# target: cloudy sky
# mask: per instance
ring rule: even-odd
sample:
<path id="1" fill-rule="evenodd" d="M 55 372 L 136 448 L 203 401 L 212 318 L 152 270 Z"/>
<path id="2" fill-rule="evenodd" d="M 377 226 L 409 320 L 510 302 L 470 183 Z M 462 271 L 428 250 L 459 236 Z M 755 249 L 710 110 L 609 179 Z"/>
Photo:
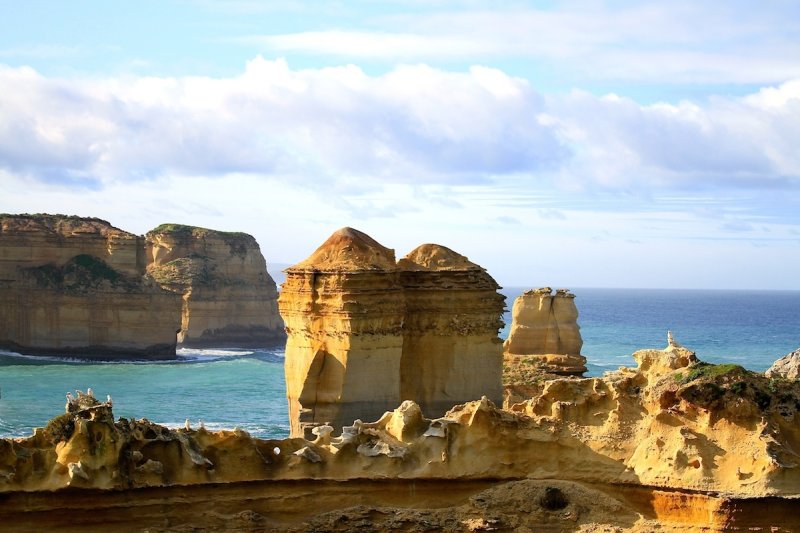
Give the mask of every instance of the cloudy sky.
<path id="1" fill-rule="evenodd" d="M 142 233 L 165 221 L 253 233 L 269 263 L 297 263 L 340 226 L 355 226 L 403 255 L 424 241 L 447 245 L 488 269 L 502 285 L 522 286 L 800 289 L 800 3 L 790 0 L 696 2 L 423 0 L 366 1 L 144 0 L 136 2 L 0 0 L 0 212 L 51 212 L 101 217 L 128 231 Z"/>

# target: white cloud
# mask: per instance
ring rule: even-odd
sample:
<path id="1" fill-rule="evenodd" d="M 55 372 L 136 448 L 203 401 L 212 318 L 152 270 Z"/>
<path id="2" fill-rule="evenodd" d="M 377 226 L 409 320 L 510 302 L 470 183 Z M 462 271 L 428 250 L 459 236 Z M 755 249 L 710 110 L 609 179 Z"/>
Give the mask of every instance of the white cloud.
<path id="1" fill-rule="evenodd" d="M 611 190 L 690 190 L 706 187 L 795 187 L 800 184 L 800 157 L 795 140 L 800 137 L 800 82 L 793 81 L 741 98 L 715 97 L 706 102 L 642 105 L 620 95 L 596 96 L 583 92 L 543 97 L 528 82 L 492 68 L 475 65 L 465 72 L 447 71 L 423 65 L 401 65 L 383 75 L 371 76 L 354 66 L 293 71 L 285 61 L 259 57 L 249 61 L 243 74 L 228 78 L 188 77 L 146 77 L 63 79 L 43 76 L 29 68 L 0 68 L 0 167 L 19 176 L 83 187 L 100 186 L 120 180 L 151 180 L 160 176 L 250 174 L 306 184 L 318 191 L 350 196 L 395 183 L 442 184 L 495 183 L 523 175 L 522 188 L 557 183 L 567 191 L 601 187 Z"/>

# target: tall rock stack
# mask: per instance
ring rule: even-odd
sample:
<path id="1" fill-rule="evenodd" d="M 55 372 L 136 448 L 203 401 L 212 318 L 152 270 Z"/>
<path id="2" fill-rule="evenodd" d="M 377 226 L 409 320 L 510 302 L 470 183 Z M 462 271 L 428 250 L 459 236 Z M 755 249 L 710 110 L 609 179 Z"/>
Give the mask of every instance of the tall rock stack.
<path id="1" fill-rule="evenodd" d="M 145 273 L 144 238 L 119 230 L 101 219 L 39 214 L 35 215 L 0 215 L 0 347 L 31 354 L 77 355 L 83 357 L 109 358 L 123 356 L 150 358 L 169 358 L 175 356 L 176 332 L 179 328 L 180 298 L 158 287 Z"/>
<path id="2" fill-rule="evenodd" d="M 278 314 L 276 285 L 268 273 L 265 260 L 255 239 L 246 233 L 226 232 L 175 224 L 164 224 L 147 233 L 148 271 L 164 288 L 181 295 L 183 302 L 178 340 L 185 346 L 204 347 L 218 346 L 259 347 L 285 340 L 283 324 Z"/>
<path id="3" fill-rule="evenodd" d="M 292 436 L 307 436 L 312 427 L 328 423 L 338 430 L 358 419 L 373 420 L 400 403 L 400 367 L 403 341 L 404 295 L 399 283 L 394 251 L 383 246 L 367 235 L 351 228 L 343 228 L 332 235 L 308 259 L 286 270 L 286 279 L 277 303 L 288 334 L 285 361 L 286 384 Z"/>
<path id="4" fill-rule="evenodd" d="M 554 296 L 550 287 L 527 291 L 515 300 L 512 310 L 512 324 L 509 336 L 504 345 L 505 358 L 510 365 L 518 364 L 523 359 L 536 365 L 542 372 L 564 375 L 582 375 L 586 370 L 586 358 L 580 354 L 583 343 L 577 322 L 578 312 L 574 302 L 575 295 L 564 289 L 558 289 Z"/>
<path id="5" fill-rule="evenodd" d="M 406 310 L 403 331 L 403 347 L 401 365 L 401 395 L 403 400 L 411 399 L 419 404 L 427 417 L 439 417 L 455 405 L 486 396 L 499 405 L 502 400 L 502 344 L 496 333 L 503 326 L 501 318 L 504 306 L 504 297 L 497 292 L 499 286 L 485 270 L 449 248 L 434 244 L 424 244 L 415 249 L 399 261 L 401 283 L 405 293 Z"/>
<path id="6" fill-rule="evenodd" d="M 292 436 L 307 436 L 314 426 L 329 423 L 338 431 L 356 419 L 375 420 L 407 399 L 417 401 L 427 417 L 438 417 L 454 405 L 486 396 L 499 403 L 502 399 L 502 348 L 498 337 L 504 298 L 497 293 L 497 283 L 481 268 L 446 247 L 424 244 L 396 263 L 394 252 L 358 230 L 346 228 L 336 232 L 304 262 L 289 268 L 278 302 L 288 335 L 285 368 Z"/>

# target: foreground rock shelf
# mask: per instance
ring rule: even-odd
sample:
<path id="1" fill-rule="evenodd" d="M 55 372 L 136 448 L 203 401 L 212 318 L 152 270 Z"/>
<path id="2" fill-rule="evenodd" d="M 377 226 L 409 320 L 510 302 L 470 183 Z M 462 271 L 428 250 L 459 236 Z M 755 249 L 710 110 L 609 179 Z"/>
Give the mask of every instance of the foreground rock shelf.
<path id="1" fill-rule="evenodd" d="M 68 403 L 67 412 L 27 439 L 0 440 L 0 519 L 23 528 L 68 525 L 87 531 L 109 526 L 175 530 L 192 528 L 298 531 L 334 531 L 406 529 L 439 531 L 526 530 L 589 531 L 682 531 L 688 527 L 708 531 L 773 527 L 772 531 L 797 531 L 800 500 L 800 382 L 766 377 L 733 365 L 707 365 L 672 340 L 666 349 L 635 352 L 636 368 L 624 368 L 600 378 L 562 378 L 543 381 L 530 397 L 503 410 L 486 399 L 457 405 L 439 419 L 425 419 L 416 403 L 407 401 L 375 422 L 357 422 L 333 438 L 330 426 L 315 427 L 315 439 L 258 440 L 239 430 L 210 432 L 202 428 L 171 430 L 145 420 L 113 420 L 112 405 L 82 393 Z"/>

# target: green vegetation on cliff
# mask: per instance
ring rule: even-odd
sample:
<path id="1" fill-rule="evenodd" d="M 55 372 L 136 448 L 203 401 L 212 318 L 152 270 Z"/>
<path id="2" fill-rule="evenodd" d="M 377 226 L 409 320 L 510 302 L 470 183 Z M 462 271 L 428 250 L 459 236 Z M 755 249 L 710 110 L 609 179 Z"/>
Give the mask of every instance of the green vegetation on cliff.
<path id="1" fill-rule="evenodd" d="M 240 238 L 253 238 L 249 234 L 242 232 L 229 232 L 188 225 L 170 223 L 166 223 L 158 226 L 148 232 L 148 234 L 165 233 L 172 234 L 178 236 L 190 236 L 200 237 L 208 235 L 217 235 L 221 237 Z"/>
<path id="2" fill-rule="evenodd" d="M 127 286 L 135 282 L 130 280 L 98 258 L 85 254 L 79 254 L 60 267 L 48 264 L 23 270 L 38 286 L 73 291 L 96 288 L 103 284 L 115 287 Z"/>

